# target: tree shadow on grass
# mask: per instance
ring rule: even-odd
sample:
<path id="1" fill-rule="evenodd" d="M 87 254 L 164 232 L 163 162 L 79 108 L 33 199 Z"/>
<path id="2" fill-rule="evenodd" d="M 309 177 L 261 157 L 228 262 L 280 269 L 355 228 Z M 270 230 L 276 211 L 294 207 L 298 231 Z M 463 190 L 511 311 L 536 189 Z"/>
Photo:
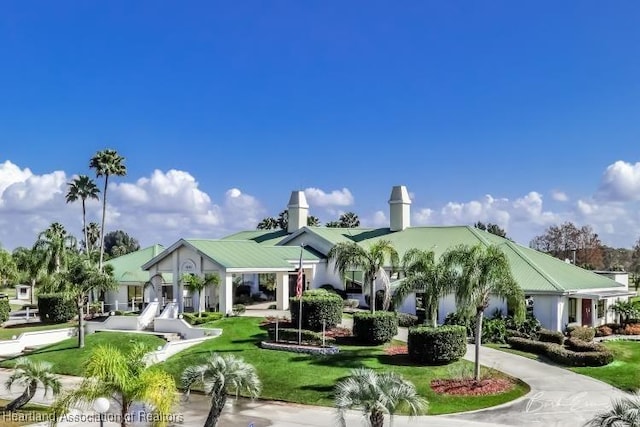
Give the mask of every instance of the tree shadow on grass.
<path id="1" fill-rule="evenodd" d="M 297 387 L 301 390 L 307 390 L 314 391 L 322 393 L 326 393 L 330 395 L 333 393 L 334 387 L 333 385 L 319 385 L 315 384 L 317 385 L 307 385 L 299 387 Z"/>
<path id="2" fill-rule="evenodd" d="M 289 360 L 292 362 L 305 362 L 313 365 L 346 368 L 353 369 L 363 367 L 365 366 L 365 361 L 372 358 L 371 351 L 368 349 L 354 349 L 348 351 L 339 353 L 334 355 L 302 355 L 294 357 Z"/>
<path id="3" fill-rule="evenodd" d="M 379 362 L 384 365 L 403 366 L 413 366 L 418 367 L 423 365 L 417 364 L 410 360 L 409 355 L 405 354 L 400 354 L 392 355 L 386 354 L 382 354 L 377 356 Z"/>

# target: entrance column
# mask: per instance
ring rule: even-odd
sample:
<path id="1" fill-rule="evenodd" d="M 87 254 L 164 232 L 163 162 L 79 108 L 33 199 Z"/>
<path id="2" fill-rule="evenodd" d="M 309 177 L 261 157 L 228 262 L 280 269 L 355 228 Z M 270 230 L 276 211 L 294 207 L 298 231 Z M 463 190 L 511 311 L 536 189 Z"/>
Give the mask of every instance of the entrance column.
<path id="1" fill-rule="evenodd" d="M 289 274 L 285 272 L 278 272 L 276 275 L 276 308 L 279 310 L 289 310 Z"/>
<path id="2" fill-rule="evenodd" d="M 233 299 L 233 281 L 232 274 L 225 271 L 227 270 L 220 270 L 220 293 L 219 308 L 220 312 L 226 315 L 232 313 Z"/>

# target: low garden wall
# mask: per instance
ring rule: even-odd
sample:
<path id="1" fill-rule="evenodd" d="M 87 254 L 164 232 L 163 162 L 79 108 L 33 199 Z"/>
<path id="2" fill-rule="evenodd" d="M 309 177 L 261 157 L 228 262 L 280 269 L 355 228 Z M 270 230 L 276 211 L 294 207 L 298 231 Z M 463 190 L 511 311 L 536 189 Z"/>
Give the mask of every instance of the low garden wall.
<path id="1" fill-rule="evenodd" d="M 182 319 L 156 318 L 154 321 L 154 332 L 168 332 L 180 334 L 184 339 L 188 340 L 220 335 L 223 331 L 220 329 L 194 327 L 184 320 Z"/>
<path id="2" fill-rule="evenodd" d="M 64 328 L 66 329 L 47 330 L 22 333 L 15 339 L 0 341 L 0 356 L 12 356 L 21 353 L 27 347 L 39 346 L 53 344 L 75 336 L 77 332 L 77 328 Z"/>
<path id="3" fill-rule="evenodd" d="M 186 349 L 210 339 L 216 338 L 219 334 L 217 335 L 207 336 L 199 338 L 177 341 L 168 342 L 163 347 L 149 353 L 144 356 L 144 360 L 147 365 L 151 365 L 165 361 L 172 356 Z"/>

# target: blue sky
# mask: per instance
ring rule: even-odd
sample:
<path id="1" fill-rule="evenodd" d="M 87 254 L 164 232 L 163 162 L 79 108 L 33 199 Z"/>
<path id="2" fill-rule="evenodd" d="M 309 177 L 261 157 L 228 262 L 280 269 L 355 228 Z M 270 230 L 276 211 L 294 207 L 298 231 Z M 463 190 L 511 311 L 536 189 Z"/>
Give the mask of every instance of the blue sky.
<path id="1" fill-rule="evenodd" d="M 130 175 L 121 184 L 151 179 L 156 168 L 164 175 L 174 168 L 195 196 L 170 214 L 189 222 L 189 206 L 218 215 L 216 220 L 196 220 L 198 227 L 167 226 L 167 233 L 152 232 L 132 219 L 125 206 L 133 196 L 125 188 L 115 189 L 113 227 L 128 227 L 145 243 L 166 242 L 183 233 L 214 236 L 246 226 L 257 216 L 279 212 L 293 189 L 318 189 L 327 197 L 310 199 L 313 213 L 328 221 L 345 209 L 357 212 L 370 225 L 382 225 L 390 186 L 405 183 L 414 196 L 413 211 L 418 224 L 465 223 L 478 219 L 500 222 L 523 244 L 551 223 L 567 220 L 592 224 L 608 243 L 629 246 L 640 234 L 635 192 L 640 189 L 640 166 L 636 147 L 640 130 L 640 28 L 637 24 L 640 8 L 637 2 L 438 2 L 300 2 L 294 1 L 202 2 L 112 1 L 99 4 L 75 1 L 6 1 L 0 19 L 0 165 L 10 163 L 22 173 L 0 171 L 0 196 L 13 184 L 31 181 L 25 188 L 53 195 L 74 173 L 87 173 L 88 158 L 98 149 L 113 147 L 126 157 Z M 36 231 L 49 220 L 78 221 L 63 203 L 18 204 L 14 193 L 12 204 L 0 199 L 0 217 L 22 222 L 23 226 L 0 232 L 0 242 L 9 247 L 31 242 Z M 231 189 L 239 190 L 254 216 L 235 223 L 236 211 L 224 207 Z M 150 216 L 171 209 L 159 203 L 157 210 L 145 209 Z M 203 193 L 210 201 L 197 205 Z M 499 201 L 487 203 L 486 194 Z M 177 200 L 163 199 L 170 206 Z"/>

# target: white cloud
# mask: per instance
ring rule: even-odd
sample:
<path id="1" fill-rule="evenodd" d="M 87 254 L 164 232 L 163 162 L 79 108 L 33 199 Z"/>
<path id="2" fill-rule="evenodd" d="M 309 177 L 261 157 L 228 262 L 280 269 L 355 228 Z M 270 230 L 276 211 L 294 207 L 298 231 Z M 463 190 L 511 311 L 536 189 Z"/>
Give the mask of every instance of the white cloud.
<path id="1" fill-rule="evenodd" d="M 608 166 L 602 177 L 600 187 L 597 194 L 599 199 L 613 201 L 621 201 L 640 200 L 640 161 L 634 164 L 623 161 L 618 161 Z"/>
<path id="2" fill-rule="evenodd" d="M 362 226 L 367 227 L 372 227 L 376 228 L 389 227 L 389 220 L 387 216 L 384 212 L 379 210 L 379 211 L 374 212 L 372 216 L 361 218 Z"/>
<path id="3" fill-rule="evenodd" d="M 328 193 L 318 188 L 311 187 L 304 190 L 305 195 L 310 205 L 327 208 L 327 207 L 338 206 L 350 206 L 355 202 L 352 194 L 349 189 L 345 188 L 338 190 L 334 190 Z"/>
<path id="4" fill-rule="evenodd" d="M 567 202 L 569 199 L 568 195 L 564 192 L 559 190 L 552 190 L 551 195 L 552 199 L 559 202 Z"/>

